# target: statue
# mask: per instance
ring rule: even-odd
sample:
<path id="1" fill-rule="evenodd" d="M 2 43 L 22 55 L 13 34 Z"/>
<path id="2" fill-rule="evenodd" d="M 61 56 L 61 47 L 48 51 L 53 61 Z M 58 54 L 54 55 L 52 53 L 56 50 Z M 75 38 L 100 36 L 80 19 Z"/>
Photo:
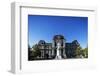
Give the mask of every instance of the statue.
<path id="1" fill-rule="evenodd" d="M 58 41 L 57 46 L 57 50 L 56 59 L 62 59 L 61 54 L 61 49 L 60 51 L 61 45 Z"/>

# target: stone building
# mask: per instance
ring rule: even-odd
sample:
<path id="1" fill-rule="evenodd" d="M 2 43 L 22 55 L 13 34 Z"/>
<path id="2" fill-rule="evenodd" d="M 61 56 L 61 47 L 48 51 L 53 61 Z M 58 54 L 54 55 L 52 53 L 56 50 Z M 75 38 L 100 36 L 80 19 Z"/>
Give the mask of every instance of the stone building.
<path id="1" fill-rule="evenodd" d="M 75 58 L 75 51 L 79 45 L 78 41 L 76 40 L 72 41 L 71 43 L 67 43 L 66 38 L 65 40 L 64 36 L 60 35 L 55 35 L 52 40 L 52 43 L 47 43 L 43 40 L 40 40 L 38 43 L 38 47 L 41 53 L 40 58 L 43 59 L 62 59 L 71 58 Z"/>

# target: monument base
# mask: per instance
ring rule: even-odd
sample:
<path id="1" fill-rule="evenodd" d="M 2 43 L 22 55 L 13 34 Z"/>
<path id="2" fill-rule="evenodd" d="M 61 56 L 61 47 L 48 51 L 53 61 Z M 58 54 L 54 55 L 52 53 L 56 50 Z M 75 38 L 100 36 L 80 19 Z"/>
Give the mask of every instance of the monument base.
<path id="1" fill-rule="evenodd" d="M 55 59 L 62 59 L 62 57 L 60 56 L 56 56 Z"/>

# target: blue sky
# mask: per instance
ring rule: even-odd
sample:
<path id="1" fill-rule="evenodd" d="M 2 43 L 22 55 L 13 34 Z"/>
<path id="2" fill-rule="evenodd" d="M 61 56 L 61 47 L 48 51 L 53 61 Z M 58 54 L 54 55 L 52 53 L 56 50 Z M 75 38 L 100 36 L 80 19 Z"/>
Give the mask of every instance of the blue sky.
<path id="1" fill-rule="evenodd" d="M 72 42 L 74 40 L 78 40 L 78 41 L 80 44 L 82 48 L 83 48 L 87 47 L 88 43 L 88 17 L 82 17 L 66 16 L 53 16 L 37 15 L 28 15 L 28 26 L 29 40 L 29 44 L 32 48 L 32 45 L 36 44 L 36 42 L 37 44 L 39 40 L 45 40 L 47 42 L 52 42 L 52 40 L 54 36 L 55 35 L 56 35 L 60 34 L 64 36 L 66 40 L 66 42 Z"/>

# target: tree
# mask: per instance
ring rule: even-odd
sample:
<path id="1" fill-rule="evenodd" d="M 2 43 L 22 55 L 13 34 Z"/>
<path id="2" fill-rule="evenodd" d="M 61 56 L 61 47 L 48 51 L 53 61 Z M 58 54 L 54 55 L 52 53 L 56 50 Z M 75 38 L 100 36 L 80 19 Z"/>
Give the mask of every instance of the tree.
<path id="1" fill-rule="evenodd" d="M 88 58 L 88 48 L 87 46 L 84 50 L 83 48 L 83 52 L 84 58 Z"/>
<path id="2" fill-rule="evenodd" d="M 76 57 L 79 58 L 80 58 L 80 57 L 82 54 L 82 50 L 81 46 L 78 46 L 76 50 Z"/>
<path id="3" fill-rule="evenodd" d="M 78 48 L 77 46 L 76 53 L 76 57 L 79 58 L 88 58 L 88 47 L 87 47 L 83 49 L 79 46 Z"/>
<path id="4" fill-rule="evenodd" d="M 31 49 L 29 43 L 28 45 L 28 60 L 30 60 L 31 56 L 31 50 L 30 52 Z"/>
<path id="5" fill-rule="evenodd" d="M 33 44 L 32 51 L 32 55 L 34 58 L 41 55 L 40 49 L 39 49 L 37 44 L 35 44 L 34 46 Z"/>

